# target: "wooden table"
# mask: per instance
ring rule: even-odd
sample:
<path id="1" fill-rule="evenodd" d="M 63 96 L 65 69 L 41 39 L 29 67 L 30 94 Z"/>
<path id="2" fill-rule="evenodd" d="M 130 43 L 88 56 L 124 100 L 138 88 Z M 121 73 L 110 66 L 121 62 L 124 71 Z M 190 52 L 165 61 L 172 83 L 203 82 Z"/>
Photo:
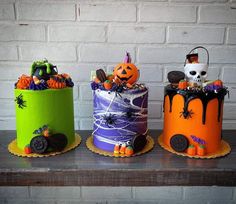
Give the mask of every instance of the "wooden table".
<path id="1" fill-rule="evenodd" d="M 12 155 L 7 151 L 7 146 L 16 135 L 15 131 L 0 131 L 0 186 L 23 186 L 27 185 L 34 186 L 170 186 L 174 185 L 193 186 L 209 186 L 213 185 L 224 186 L 236 186 L 236 130 L 231 131 L 223 131 L 223 138 L 230 143 L 232 150 L 231 154 L 222 158 L 206 160 L 196 159 L 192 159 L 175 155 L 164 150 L 157 144 L 151 152 L 140 156 L 129 158 L 114 158 L 101 156 L 93 153 L 88 150 L 85 145 L 85 141 L 92 131 L 78 131 L 83 140 L 81 145 L 76 149 L 61 155 L 45 158 L 23 158 Z M 157 141 L 160 131 L 150 131 L 150 135 Z"/>

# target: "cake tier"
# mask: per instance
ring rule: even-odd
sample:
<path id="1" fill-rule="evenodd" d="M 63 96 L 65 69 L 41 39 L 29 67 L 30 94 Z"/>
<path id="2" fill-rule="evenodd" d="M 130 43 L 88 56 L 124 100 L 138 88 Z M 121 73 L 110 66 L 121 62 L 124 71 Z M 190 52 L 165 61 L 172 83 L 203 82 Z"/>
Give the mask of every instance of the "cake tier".
<path id="1" fill-rule="evenodd" d="M 216 92 L 204 92 L 201 90 L 181 90 L 174 88 L 170 85 L 165 87 L 164 110 L 164 118 L 163 141 L 166 145 L 178 152 L 182 152 L 186 151 L 189 146 L 197 147 L 200 146 L 205 149 L 206 154 L 216 152 L 220 149 L 222 123 L 223 107 L 224 97 L 227 93 L 227 90 L 223 88 Z"/>
<path id="2" fill-rule="evenodd" d="M 31 139 L 36 136 L 33 132 L 37 130 L 45 125 L 47 125 L 53 133 L 61 133 L 66 135 L 68 141 L 68 145 L 72 144 L 75 140 L 74 127 L 74 122 L 73 99 L 73 88 L 65 88 L 63 89 L 50 89 L 37 91 L 33 90 L 23 90 L 15 89 L 16 120 L 17 138 L 17 144 L 20 149 L 24 149 L 25 146 L 30 144 Z"/>
<path id="3" fill-rule="evenodd" d="M 141 89 L 137 89 L 125 90 L 121 93 L 116 92 L 112 92 L 98 89 L 94 91 L 94 132 L 93 130 L 94 145 L 103 150 L 113 152 L 115 144 L 128 143 L 132 145 L 136 137 L 146 137 L 147 129 L 147 117 L 148 95 L 148 91 L 146 87 Z"/>

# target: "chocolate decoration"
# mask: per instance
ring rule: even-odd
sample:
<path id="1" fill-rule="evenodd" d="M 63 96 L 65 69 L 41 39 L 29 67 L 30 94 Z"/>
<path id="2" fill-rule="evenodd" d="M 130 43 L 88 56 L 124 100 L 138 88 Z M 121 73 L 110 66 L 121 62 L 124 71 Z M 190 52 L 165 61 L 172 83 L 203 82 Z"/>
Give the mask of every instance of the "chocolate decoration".
<path id="1" fill-rule="evenodd" d="M 107 79 L 106 74 L 103 69 L 99 69 L 97 70 L 96 71 L 96 75 L 97 77 L 102 83 L 106 81 Z"/>
<path id="2" fill-rule="evenodd" d="M 31 139 L 30 143 L 30 147 L 32 150 L 32 152 L 39 154 L 45 153 L 47 151 L 48 147 L 48 142 L 46 138 L 46 137 L 39 135 L 40 136 L 36 136 Z"/>
<path id="3" fill-rule="evenodd" d="M 132 145 L 134 152 L 138 152 L 142 150 L 145 146 L 147 142 L 146 136 L 144 135 L 138 135 L 134 137 L 132 141 Z"/>
<path id="4" fill-rule="evenodd" d="M 179 81 L 184 79 L 185 77 L 185 76 L 184 72 L 180 71 L 172 71 L 168 73 L 167 77 L 169 82 L 172 83 L 179 83 Z"/>
<path id="5" fill-rule="evenodd" d="M 190 54 L 186 55 L 186 57 L 189 63 L 193 63 L 194 61 L 198 60 L 198 53 L 192 53 L 194 54 Z"/>
<path id="6" fill-rule="evenodd" d="M 66 146 L 68 142 L 67 138 L 64 134 L 58 133 L 56 134 L 54 134 L 48 137 L 48 142 L 51 149 L 52 147 L 52 151 L 62 151 Z"/>
<path id="7" fill-rule="evenodd" d="M 206 120 L 206 111 L 208 102 L 216 98 L 217 98 L 218 102 L 218 121 L 220 121 L 221 111 L 222 108 L 221 108 L 224 97 L 228 92 L 226 88 L 223 88 L 219 89 L 217 93 L 213 92 L 215 91 L 205 92 L 197 90 L 180 90 L 176 88 L 174 88 L 170 85 L 169 85 L 165 87 L 165 98 L 168 94 L 170 102 L 170 107 L 169 112 L 172 112 L 172 105 L 173 97 L 177 94 L 183 95 L 184 101 L 183 113 L 186 114 L 188 113 L 188 106 L 191 100 L 192 101 L 194 99 L 200 99 L 202 103 L 203 108 L 202 119 L 202 123 L 205 124 Z M 165 101 L 164 99 L 164 103 L 165 105 Z"/>
<path id="8" fill-rule="evenodd" d="M 189 145 L 189 141 L 188 140 L 185 136 L 180 134 L 175 134 L 177 135 L 172 136 L 170 141 L 170 145 L 175 151 L 179 152 L 183 152 L 187 149 Z"/>

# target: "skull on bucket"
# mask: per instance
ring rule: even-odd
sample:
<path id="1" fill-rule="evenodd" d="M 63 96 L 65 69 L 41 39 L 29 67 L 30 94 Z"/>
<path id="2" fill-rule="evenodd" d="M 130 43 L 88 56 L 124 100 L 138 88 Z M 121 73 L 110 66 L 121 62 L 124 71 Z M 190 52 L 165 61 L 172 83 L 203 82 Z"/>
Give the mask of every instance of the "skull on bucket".
<path id="1" fill-rule="evenodd" d="M 203 84 L 206 80 L 208 70 L 209 60 L 209 55 L 207 49 L 203 47 L 199 46 L 191 50 L 189 54 L 187 55 L 188 63 L 185 62 L 184 70 L 186 79 L 189 82 L 198 86 L 202 86 Z M 199 49 L 197 48 L 201 48 L 205 50 L 206 50 L 207 54 L 207 62 L 206 64 L 202 63 L 198 63 L 198 59 L 197 62 L 197 63 L 189 60 L 189 57 L 194 50 Z M 194 55 L 196 55 L 195 53 Z"/>

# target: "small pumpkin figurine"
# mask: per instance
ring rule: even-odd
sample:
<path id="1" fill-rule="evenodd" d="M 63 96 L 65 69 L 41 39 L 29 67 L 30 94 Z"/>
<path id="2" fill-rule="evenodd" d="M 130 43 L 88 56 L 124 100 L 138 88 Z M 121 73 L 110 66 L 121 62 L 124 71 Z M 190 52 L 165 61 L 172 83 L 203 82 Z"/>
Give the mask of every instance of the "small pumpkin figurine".
<path id="1" fill-rule="evenodd" d="M 129 53 L 127 51 L 126 56 L 124 62 L 119 64 L 114 68 L 113 75 L 119 79 L 123 82 L 127 83 L 128 84 L 132 85 L 138 80 L 139 76 L 139 71 L 137 67 L 132 63 L 131 62 L 131 58 Z"/>

